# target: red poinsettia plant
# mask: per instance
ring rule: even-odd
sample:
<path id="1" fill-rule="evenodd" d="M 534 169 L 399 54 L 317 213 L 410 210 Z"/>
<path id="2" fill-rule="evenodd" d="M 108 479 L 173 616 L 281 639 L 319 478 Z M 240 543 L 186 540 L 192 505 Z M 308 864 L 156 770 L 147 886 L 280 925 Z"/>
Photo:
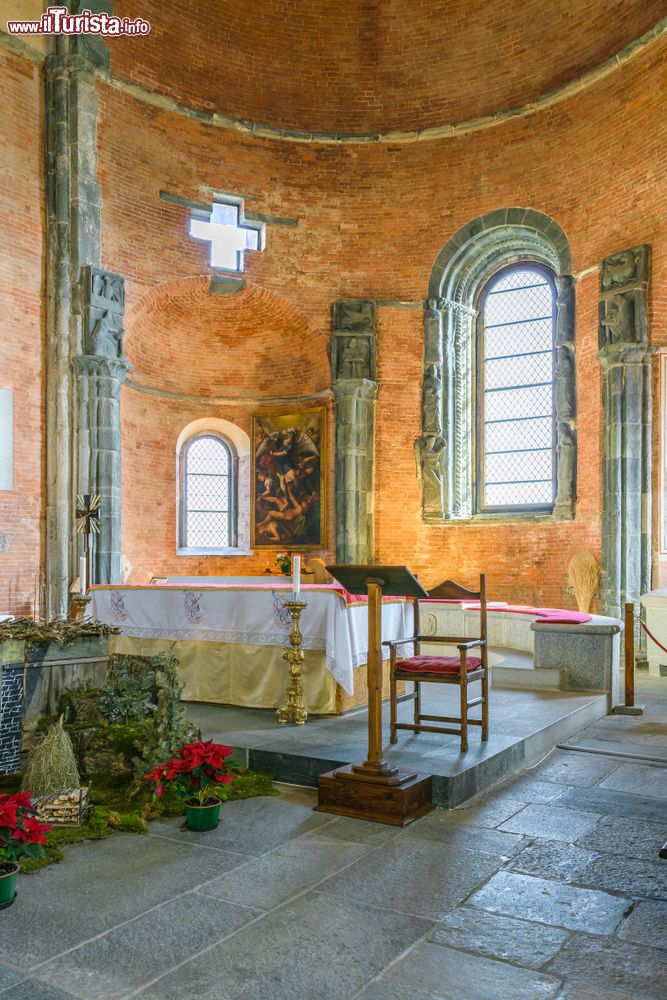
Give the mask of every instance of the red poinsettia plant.
<path id="1" fill-rule="evenodd" d="M 233 748 L 209 740 L 190 743 L 183 746 L 178 755 L 166 763 L 159 766 L 145 776 L 147 780 L 153 783 L 155 794 L 160 797 L 164 794 L 165 786 L 172 788 L 176 795 L 185 801 L 204 805 L 227 797 L 227 791 L 225 787 L 229 785 L 238 769 L 235 765 L 224 762 L 233 752 Z"/>
<path id="2" fill-rule="evenodd" d="M 35 859 L 45 856 L 43 845 L 47 843 L 45 835 L 51 828 L 37 819 L 30 795 L 23 793 L 0 795 L 0 869 L 7 865 L 14 865 L 23 857 Z"/>

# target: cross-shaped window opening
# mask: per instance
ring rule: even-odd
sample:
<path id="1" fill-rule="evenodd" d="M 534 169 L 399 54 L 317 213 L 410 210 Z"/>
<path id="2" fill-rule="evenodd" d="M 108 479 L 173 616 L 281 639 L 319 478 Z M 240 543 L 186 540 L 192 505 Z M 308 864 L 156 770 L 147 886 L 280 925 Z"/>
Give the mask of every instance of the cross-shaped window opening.
<path id="1" fill-rule="evenodd" d="M 242 272 L 244 268 L 244 251 L 249 250 L 262 250 L 264 245 L 264 223 L 251 221 L 244 218 L 242 201 L 230 203 L 214 202 L 210 213 L 194 210 L 190 225 L 190 234 L 193 238 L 210 242 L 210 263 L 212 267 L 229 271 Z"/>

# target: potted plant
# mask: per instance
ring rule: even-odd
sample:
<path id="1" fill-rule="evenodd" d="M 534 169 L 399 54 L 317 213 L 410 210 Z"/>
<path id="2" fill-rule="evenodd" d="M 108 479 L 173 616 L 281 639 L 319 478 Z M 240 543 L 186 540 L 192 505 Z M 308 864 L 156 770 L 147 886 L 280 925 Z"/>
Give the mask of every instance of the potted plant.
<path id="1" fill-rule="evenodd" d="M 23 793 L 17 793 L 12 795 L 0 795 L 0 910 L 12 905 L 16 896 L 16 881 L 19 870 L 19 861 L 21 857 L 37 859 L 44 856 L 45 833 L 52 828 L 42 823 L 37 819 L 30 795 Z"/>
<path id="2" fill-rule="evenodd" d="M 165 786 L 169 786 L 184 803 L 187 827 L 192 830 L 201 831 L 213 829 L 219 824 L 221 802 L 227 795 L 225 787 L 230 784 L 237 769 L 234 765 L 226 764 L 225 760 L 234 752 L 231 747 L 208 740 L 185 744 L 177 756 L 146 775 L 146 779 L 152 782 L 156 796 L 164 795 Z"/>
<path id="3" fill-rule="evenodd" d="M 276 557 L 276 562 L 282 574 L 286 576 L 290 576 L 292 571 L 292 559 L 291 554 L 288 552 L 280 554 Z"/>

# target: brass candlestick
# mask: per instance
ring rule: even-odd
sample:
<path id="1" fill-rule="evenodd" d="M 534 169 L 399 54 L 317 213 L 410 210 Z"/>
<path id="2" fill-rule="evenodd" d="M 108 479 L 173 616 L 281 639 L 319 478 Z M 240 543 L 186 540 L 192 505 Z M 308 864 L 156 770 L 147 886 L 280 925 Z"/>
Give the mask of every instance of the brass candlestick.
<path id="1" fill-rule="evenodd" d="M 296 600 L 284 601 L 284 607 L 288 609 L 292 619 L 292 629 L 289 637 L 291 648 L 286 650 L 283 655 L 289 666 L 289 675 L 290 679 L 286 692 L 286 698 L 284 702 L 276 711 L 278 722 L 282 724 L 292 723 L 296 725 L 302 725 L 306 722 L 308 714 L 303 701 L 302 672 L 302 665 L 304 658 L 304 653 L 301 647 L 302 637 L 299 627 L 299 623 L 302 611 L 307 606 L 307 602 Z"/>

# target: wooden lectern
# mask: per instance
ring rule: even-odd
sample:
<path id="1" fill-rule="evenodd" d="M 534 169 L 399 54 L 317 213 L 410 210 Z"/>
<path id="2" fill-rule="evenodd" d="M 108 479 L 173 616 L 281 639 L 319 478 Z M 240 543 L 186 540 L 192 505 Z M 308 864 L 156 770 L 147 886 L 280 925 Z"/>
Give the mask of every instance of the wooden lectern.
<path id="1" fill-rule="evenodd" d="M 368 755 L 364 763 L 348 765 L 319 776 L 317 810 L 399 826 L 405 826 L 433 809 L 431 777 L 390 764 L 383 758 L 382 737 L 382 596 L 429 597 L 427 593 L 405 566 L 375 566 L 348 564 L 327 566 L 328 572 L 352 594 L 368 594 Z"/>

